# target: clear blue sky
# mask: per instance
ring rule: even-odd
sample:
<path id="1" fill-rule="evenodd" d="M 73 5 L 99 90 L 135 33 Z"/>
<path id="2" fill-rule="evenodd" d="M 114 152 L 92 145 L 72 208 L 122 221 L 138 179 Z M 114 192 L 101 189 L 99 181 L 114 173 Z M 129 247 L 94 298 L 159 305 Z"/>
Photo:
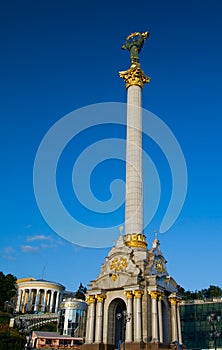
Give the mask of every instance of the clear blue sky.
<path id="1" fill-rule="evenodd" d="M 44 220 L 37 206 L 33 189 L 33 166 L 37 150 L 42 139 L 51 126 L 68 113 L 82 107 L 101 102 L 126 102 L 126 93 L 123 81 L 118 77 L 118 71 L 129 68 L 129 53 L 120 49 L 127 35 L 135 31 L 149 31 L 150 35 L 140 55 L 141 68 L 151 77 L 151 83 L 143 89 L 143 107 L 159 116 L 174 133 L 184 153 L 188 171 L 188 192 L 182 212 L 174 225 L 166 233 L 159 236 L 163 253 L 168 261 L 168 271 L 181 286 L 192 290 L 204 288 L 211 284 L 222 286 L 221 261 L 222 233 L 222 170 L 221 159 L 222 139 L 221 135 L 222 125 L 221 85 L 222 77 L 222 28 L 221 24 L 222 6 L 220 0 L 192 1 L 125 1 L 23 1 L 9 1 L 0 3 L 0 32 L 1 54 L 0 58 L 1 172 L 1 222 L 0 269 L 5 273 L 14 273 L 18 278 L 31 276 L 60 282 L 70 290 L 76 290 L 80 282 L 86 285 L 97 276 L 109 248 L 99 249 L 79 247 L 63 239 L 52 230 Z M 66 184 L 71 181 L 72 161 L 71 156 L 74 151 L 71 146 L 64 158 L 65 164 L 58 169 L 58 187 L 65 205 L 72 207 L 71 187 Z M 169 171 L 161 157 L 157 155 L 155 145 L 149 145 L 150 156 L 159 170 L 160 179 L 166 192 L 160 199 L 164 206 L 170 191 Z M 98 168 L 92 177 L 94 194 L 105 201 L 110 174 Z M 155 216 L 145 231 L 150 246 L 153 239 L 153 230 L 158 229 L 159 221 Z M 109 164 L 108 169 L 114 169 L 117 177 L 124 178 L 124 167 L 121 161 Z M 106 223 L 116 219 L 116 224 L 123 219 L 124 211 L 120 210 L 117 217 L 106 217 Z M 82 149 L 84 141 L 79 137 L 73 146 Z M 103 226 L 103 216 L 98 216 L 93 220 Z M 103 131 L 96 130 L 97 140 L 104 137 Z M 83 218 L 87 226 L 87 215 Z"/>

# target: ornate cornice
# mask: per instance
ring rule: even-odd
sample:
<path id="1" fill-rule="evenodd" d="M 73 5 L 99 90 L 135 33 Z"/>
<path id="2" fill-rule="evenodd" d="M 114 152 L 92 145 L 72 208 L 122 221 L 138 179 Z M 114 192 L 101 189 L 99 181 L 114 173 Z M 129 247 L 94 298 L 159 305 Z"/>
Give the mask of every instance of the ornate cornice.
<path id="1" fill-rule="evenodd" d="M 133 85 L 136 85 L 142 88 L 143 88 L 145 84 L 150 82 L 150 78 L 147 76 L 145 74 L 141 69 L 139 63 L 135 63 L 131 65 L 131 66 L 128 70 L 119 72 L 120 77 L 124 80 L 126 84 L 126 88 L 127 88 Z"/>
<path id="2" fill-rule="evenodd" d="M 125 242 L 125 244 L 129 247 L 147 248 L 146 236 L 141 233 L 135 234 L 137 233 L 133 233 L 131 234 L 127 234 L 124 236 Z"/>

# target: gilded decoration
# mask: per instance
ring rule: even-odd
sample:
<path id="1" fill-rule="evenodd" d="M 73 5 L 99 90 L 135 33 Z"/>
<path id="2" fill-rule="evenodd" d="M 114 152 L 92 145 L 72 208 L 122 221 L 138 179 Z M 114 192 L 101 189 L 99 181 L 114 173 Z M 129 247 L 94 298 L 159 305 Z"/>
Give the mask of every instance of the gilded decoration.
<path id="1" fill-rule="evenodd" d="M 154 268 L 160 273 L 162 273 L 166 271 L 165 265 L 161 259 L 157 259 L 154 264 Z"/>
<path id="2" fill-rule="evenodd" d="M 175 297 L 169 297 L 168 299 L 171 305 L 177 305 L 177 303 L 179 300 Z"/>
<path id="3" fill-rule="evenodd" d="M 125 291 L 124 294 L 125 294 L 127 299 L 132 299 L 133 297 L 133 295 L 132 291 Z"/>
<path id="4" fill-rule="evenodd" d="M 114 258 L 111 262 L 110 266 L 110 270 L 119 271 L 121 271 L 125 269 L 128 265 L 127 259 L 122 257 L 116 257 L 118 258 Z"/>
<path id="5" fill-rule="evenodd" d="M 111 277 L 113 281 L 116 281 L 118 277 L 117 274 L 113 273 L 115 274 L 112 274 L 112 277 Z"/>
<path id="6" fill-rule="evenodd" d="M 145 248 L 147 247 L 146 236 L 140 233 L 138 234 L 126 234 L 125 237 L 125 242 L 128 247 L 132 247 Z"/>
<path id="7" fill-rule="evenodd" d="M 136 85 L 142 88 L 143 88 L 145 84 L 150 82 L 150 78 L 147 76 L 145 74 L 141 69 L 139 63 L 133 63 L 129 69 L 128 70 L 119 72 L 120 77 L 124 80 L 126 84 L 126 88 L 127 88 L 133 85 Z"/>
<path id="8" fill-rule="evenodd" d="M 96 296 L 96 300 L 99 302 L 103 302 L 103 301 L 106 297 L 106 295 L 104 294 L 99 294 L 97 295 Z"/>
<path id="9" fill-rule="evenodd" d="M 149 291 L 149 295 L 151 296 L 151 299 L 157 299 L 158 297 L 158 292 L 156 291 Z"/>
<path id="10" fill-rule="evenodd" d="M 86 301 L 89 306 L 90 304 L 95 302 L 95 296 L 93 295 L 89 295 L 86 297 Z"/>
<path id="11" fill-rule="evenodd" d="M 141 298 L 144 293 L 142 290 L 137 290 L 133 291 L 133 293 L 136 299 L 137 298 Z"/>

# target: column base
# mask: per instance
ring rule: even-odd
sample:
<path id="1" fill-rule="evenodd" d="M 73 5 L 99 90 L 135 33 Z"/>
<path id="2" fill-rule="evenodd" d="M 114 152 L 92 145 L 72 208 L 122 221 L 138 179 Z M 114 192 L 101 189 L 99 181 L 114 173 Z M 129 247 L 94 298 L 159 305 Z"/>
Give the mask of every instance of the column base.
<path id="1" fill-rule="evenodd" d="M 142 342 L 127 342 L 121 344 L 121 350 L 184 350 L 187 348 L 183 345 L 180 345 L 180 347 L 176 346 L 174 343 L 168 344 L 157 342 L 150 342 L 146 343 Z M 110 344 L 98 343 L 86 344 L 86 343 L 81 346 L 81 350 L 117 350 L 117 346 Z"/>

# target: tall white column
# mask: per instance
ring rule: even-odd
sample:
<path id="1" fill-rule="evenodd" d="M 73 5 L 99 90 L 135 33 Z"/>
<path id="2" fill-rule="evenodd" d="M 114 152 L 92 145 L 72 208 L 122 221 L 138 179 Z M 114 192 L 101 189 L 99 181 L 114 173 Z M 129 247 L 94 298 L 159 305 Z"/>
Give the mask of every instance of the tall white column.
<path id="1" fill-rule="evenodd" d="M 19 312 L 20 311 L 21 299 L 22 295 L 22 291 L 20 288 L 18 291 L 17 301 L 16 308 L 16 312 Z"/>
<path id="2" fill-rule="evenodd" d="M 34 311 L 37 311 L 38 309 L 40 297 L 40 290 L 38 287 L 36 290 L 36 295 L 34 307 Z"/>
<path id="3" fill-rule="evenodd" d="M 26 290 L 22 289 L 22 296 L 21 300 L 20 311 L 23 312 L 25 297 L 25 291 Z"/>
<path id="4" fill-rule="evenodd" d="M 95 313 L 95 296 L 93 295 L 89 295 L 87 299 L 88 307 L 88 314 L 89 316 L 87 324 L 87 336 L 86 343 L 93 343 L 94 339 L 94 331 Z"/>
<path id="5" fill-rule="evenodd" d="M 133 85 L 127 89 L 127 132 L 126 155 L 126 192 L 125 215 L 125 234 L 134 233 L 143 233 L 143 204 L 142 181 L 142 119 L 141 86 Z"/>
<path id="6" fill-rule="evenodd" d="M 95 342 L 97 343 L 101 343 L 102 341 L 102 337 L 103 319 L 103 301 L 106 297 L 107 296 L 103 294 L 100 294 L 96 295 L 97 304 L 96 305 L 96 323 L 95 338 Z"/>
<path id="7" fill-rule="evenodd" d="M 42 306 L 42 311 L 45 312 L 46 301 L 46 297 L 47 291 L 45 288 L 43 291 Z"/>
<path id="8" fill-rule="evenodd" d="M 56 300 L 55 305 L 55 312 L 58 312 L 60 300 L 61 293 L 59 292 L 57 292 Z"/>
<path id="9" fill-rule="evenodd" d="M 163 295 L 161 292 L 158 297 L 158 313 L 159 329 L 159 340 L 162 344 L 163 340 L 163 323 L 162 306 L 162 299 Z"/>
<path id="10" fill-rule="evenodd" d="M 178 340 L 181 345 L 183 343 L 182 340 L 181 326 L 180 317 L 180 303 L 178 300 L 177 305 L 177 316 L 178 332 Z"/>
<path id="11" fill-rule="evenodd" d="M 125 342 L 132 342 L 133 337 L 132 339 L 133 334 L 132 334 L 133 316 L 133 310 L 132 306 L 133 302 L 133 296 L 132 291 L 126 291 L 125 293 L 127 300 L 127 311 L 129 318 L 127 322 L 126 323 L 126 327 Z"/>
<path id="12" fill-rule="evenodd" d="M 30 308 L 31 295 L 31 291 L 33 290 L 29 289 L 28 290 L 27 294 L 28 294 L 27 304 L 26 311 L 28 312 Z"/>
<path id="13" fill-rule="evenodd" d="M 149 293 L 151 297 L 151 307 L 152 331 L 152 340 L 153 342 L 157 342 L 158 340 L 158 321 L 157 304 L 158 292 L 154 291 L 150 291 Z"/>
<path id="14" fill-rule="evenodd" d="M 50 301 L 49 312 L 51 313 L 52 312 L 54 297 L 54 293 L 55 291 L 51 289 L 50 292 L 51 292 L 50 297 Z"/>
<path id="15" fill-rule="evenodd" d="M 172 338 L 172 342 L 177 341 L 178 341 L 178 335 L 177 316 L 177 312 L 176 308 L 177 300 L 175 297 L 170 297 L 169 299 L 171 306 L 171 320 Z"/>
<path id="16" fill-rule="evenodd" d="M 135 297 L 135 325 L 134 340 L 135 342 L 139 342 L 142 341 L 142 311 L 141 302 L 141 298 L 143 294 L 143 291 L 139 290 L 133 292 Z"/>

